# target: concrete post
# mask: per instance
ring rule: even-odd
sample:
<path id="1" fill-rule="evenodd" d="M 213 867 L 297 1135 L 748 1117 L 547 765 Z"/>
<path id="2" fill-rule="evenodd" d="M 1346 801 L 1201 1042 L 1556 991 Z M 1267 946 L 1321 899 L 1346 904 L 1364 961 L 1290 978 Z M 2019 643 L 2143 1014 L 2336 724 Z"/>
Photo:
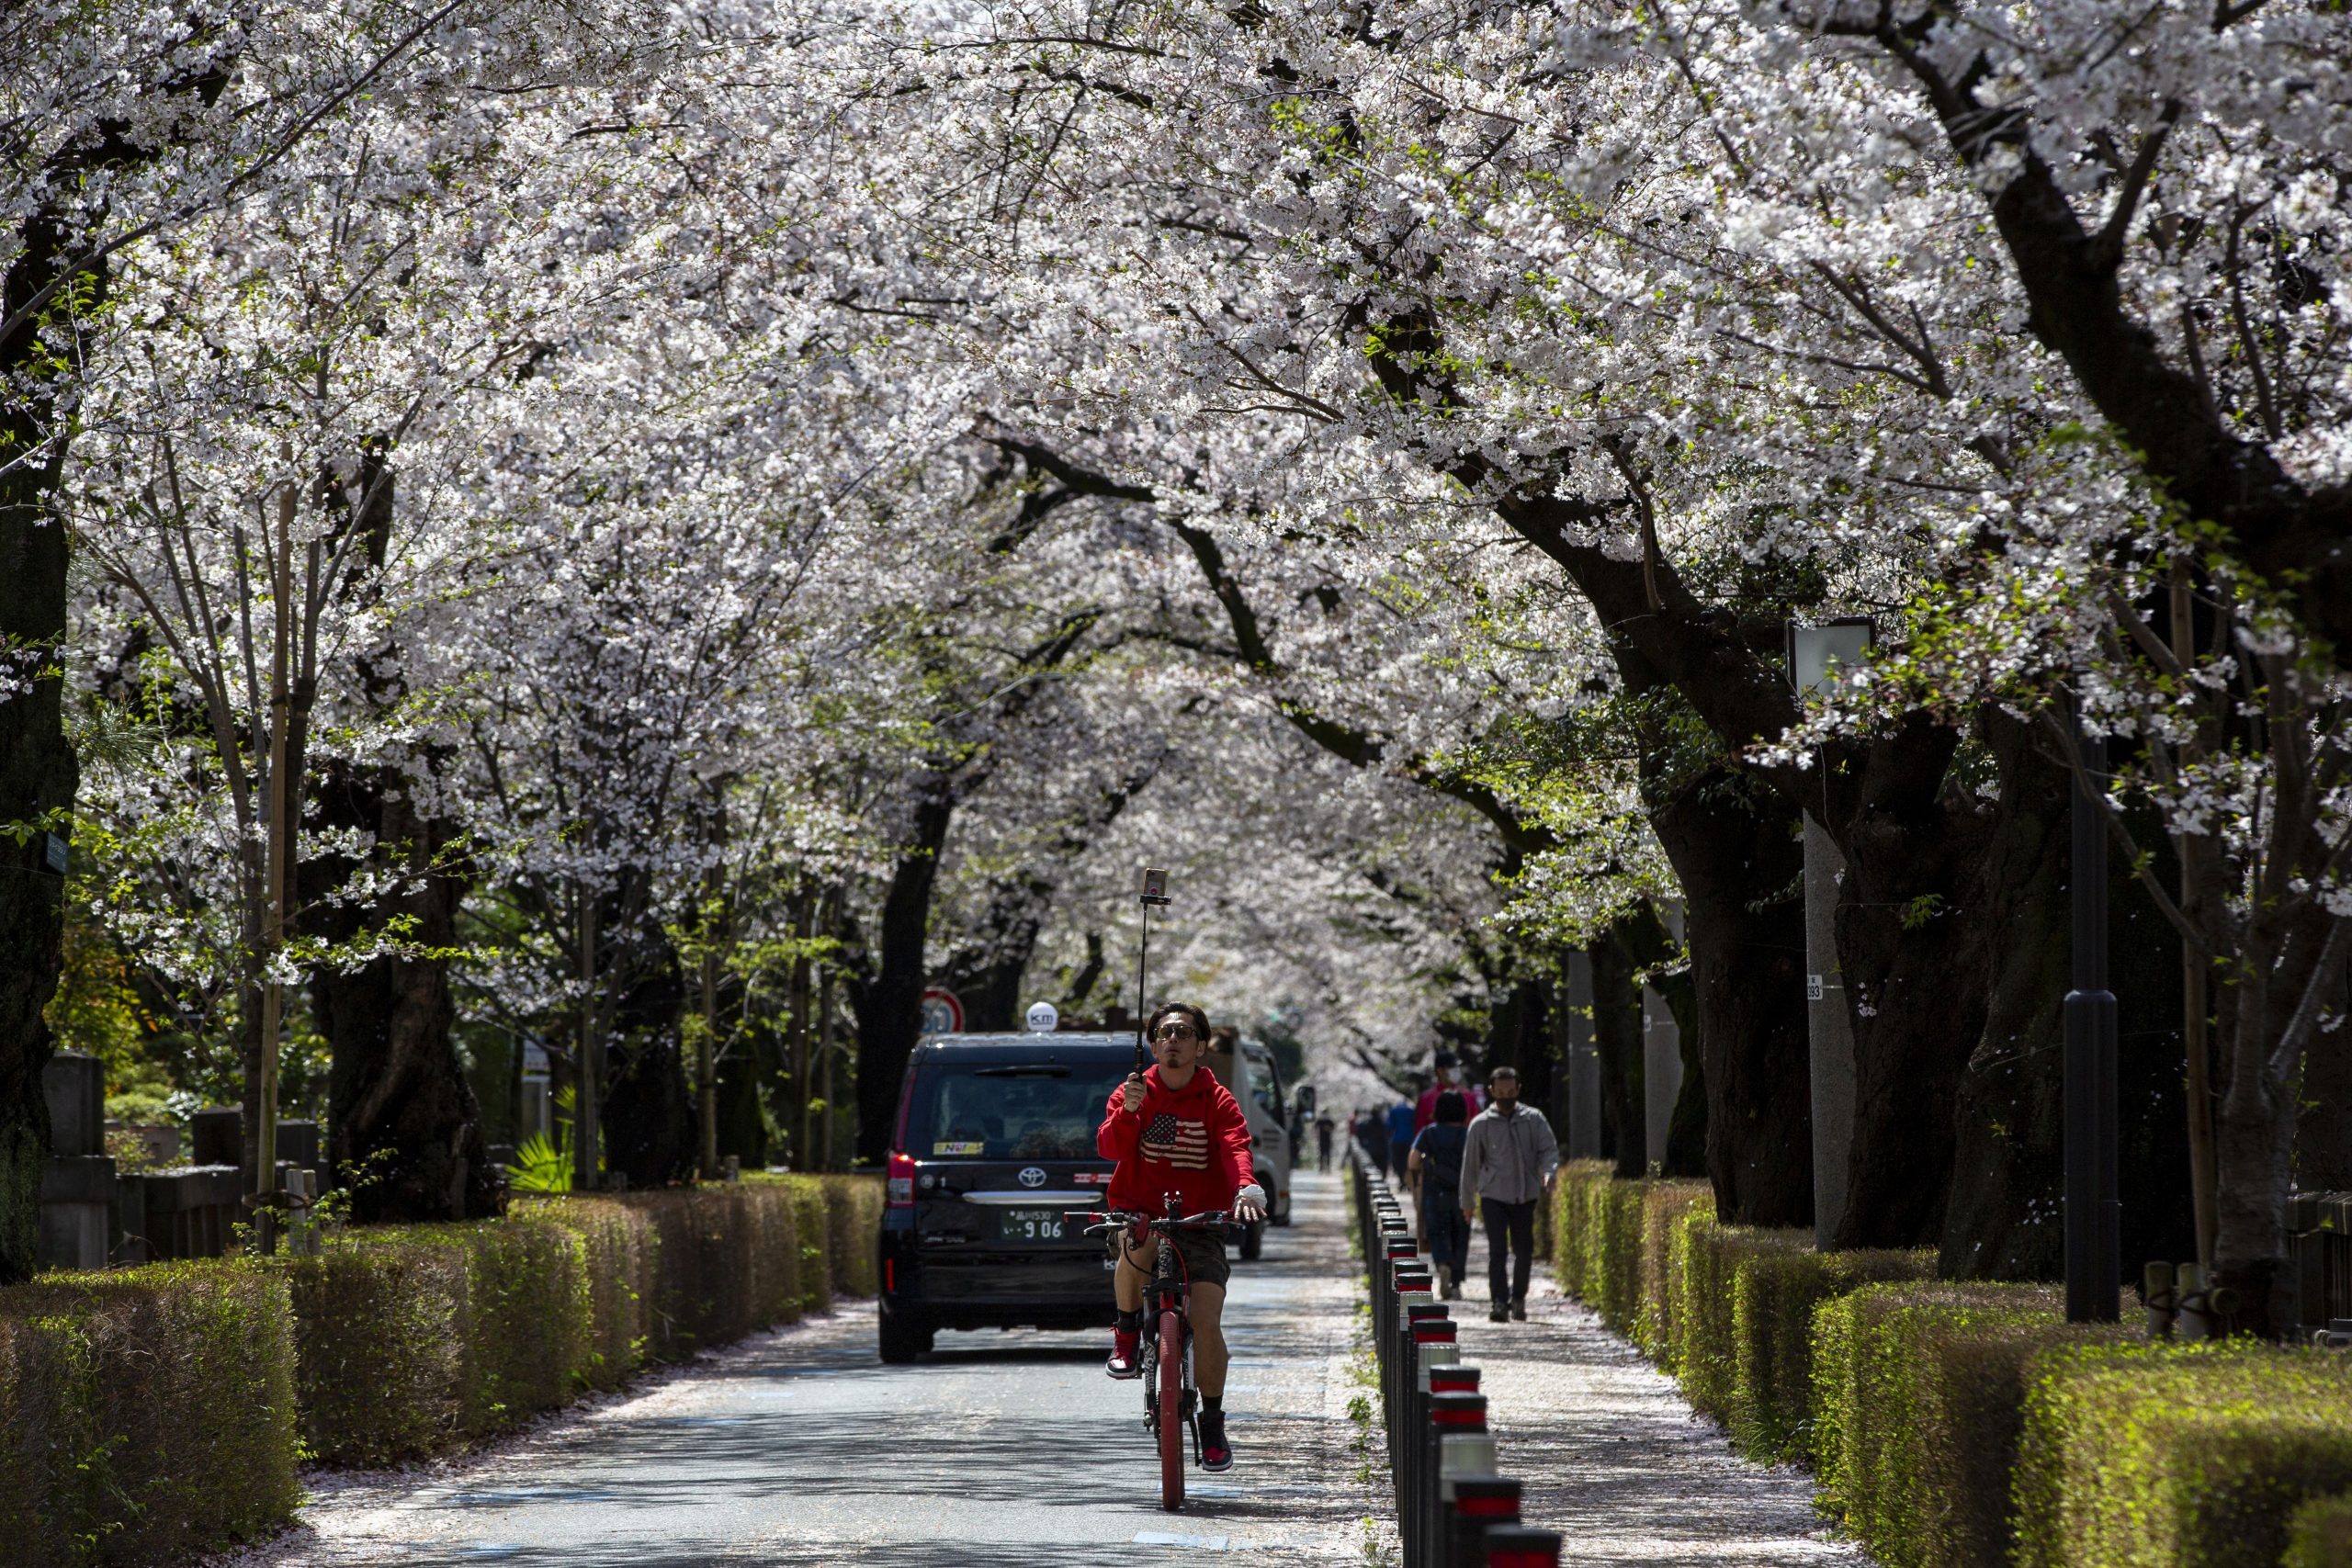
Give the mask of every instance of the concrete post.
<path id="1" fill-rule="evenodd" d="M 1650 1167 L 1661 1166 L 1667 1158 L 1672 1119 L 1683 1080 L 1679 1025 L 1662 995 L 1646 986 L 1643 988 L 1645 1160 Z M 1679 900 L 1664 900 L 1659 912 L 1678 942 L 1683 937 L 1683 914 Z"/>
<path id="2" fill-rule="evenodd" d="M 113 1159 L 105 1155 L 103 1066 L 96 1057 L 62 1051 L 42 1066 L 42 1085 L 51 1127 L 51 1153 L 43 1164 L 38 1196 L 38 1256 L 45 1267 L 81 1269 L 103 1269 L 108 1261 L 111 1239 L 110 1215 L 116 1176 Z"/>
<path id="3" fill-rule="evenodd" d="M 1835 943 L 1835 916 L 1845 864 L 1826 829 L 1808 811 L 1804 819 L 1804 925 L 1816 1247 L 1826 1251 L 1846 1209 L 1849 1158 L 1853 1136 L 1856 1071 L 1852 1029 Z"/>
<path id="4" fill-rule="evenodd" d="M 1819 793 L 1808 790 L 1804 842 L 1804 919 L 1816 1246 L 1826 1250 L 1845 1214 L 1855 1111 L 1857 1073 L 1850 1012 L 1837 956 L 1836 913 L 1846 863 L 1825 823 L 1826 774 L 1815 769 Z M 1858 667 L 1866 660 L 1874 637 L 1871 624 L 1864 617 L 1788 628 L 1790 674 L 1800 697 L 1823 687 L 1838 667 Z"/>
<path id="5" fill-rule="evenodd" d="M 243 1111 L 238 1106 L 207 1107 L 190 1115 L 190 1162 L 199 1166 L 241 1165 L 243 1157 Z"/>

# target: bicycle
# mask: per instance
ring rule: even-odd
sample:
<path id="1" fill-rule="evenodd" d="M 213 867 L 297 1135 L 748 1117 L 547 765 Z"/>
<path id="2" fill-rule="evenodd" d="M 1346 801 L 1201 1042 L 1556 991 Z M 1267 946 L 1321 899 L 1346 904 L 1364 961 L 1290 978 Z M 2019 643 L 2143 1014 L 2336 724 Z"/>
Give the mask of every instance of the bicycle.
<path id="1" fill-rule="evenodd" d="M 1228 1217 L 1225 1210 L 1182 1216 L 1180 1201 L 1170 1197 L 1165 1218 L 1154 1219 L 1140 1213 L 1067 1211 L 1068 1217 L 1087 1219 L 1086 1235 L 1123 1233 L 1123 1240 L 1154 1233 L 1162 1239 L 1146 1292 L 1147 1322 L 1153 1331 L 1143 1336 L 1140 1349 L 1146 1419 L 1160 1458 L 1162 1507 L 1169 1512 L 1180 1510 L 1184 1500 L 1183 1432 L 1192 1432 L 1196 1463 L 1203 1454 L 1197 1423 L 1198 1398 L 1193 1371 L 1193 1337 L 1188 1310 L 1189 1284 L 1174 1238 L 1179 1230 L 1224 1231 Z"/>

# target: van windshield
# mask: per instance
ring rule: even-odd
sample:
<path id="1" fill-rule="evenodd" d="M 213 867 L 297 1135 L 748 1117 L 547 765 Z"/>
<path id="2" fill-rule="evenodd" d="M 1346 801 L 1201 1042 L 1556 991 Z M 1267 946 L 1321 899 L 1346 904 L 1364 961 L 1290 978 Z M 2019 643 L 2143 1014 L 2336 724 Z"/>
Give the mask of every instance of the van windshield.
<path id="1" fill-rule="evenodd" d="M 1279 1081 L 1271 1060 L 1254 1056 L 1250 1058 L 1250 1083 L 1252 1097 L 1264 1112 L 1279 1123 L 1283 1119 Z"/>
<path id="2" fill-rule="evenodd" d="M 1125 1076 L 1114 1067 L 1104 1071 L 1076 1067 L 1030 1068 L 988 1066 L 940 1067 L 927 1074 L 911 1109 L 908 1132 L 908 1152 L 918 1158 L 1091 1159 L 1097 1156 L 1095 1137 L 1108 1098 Z"/>

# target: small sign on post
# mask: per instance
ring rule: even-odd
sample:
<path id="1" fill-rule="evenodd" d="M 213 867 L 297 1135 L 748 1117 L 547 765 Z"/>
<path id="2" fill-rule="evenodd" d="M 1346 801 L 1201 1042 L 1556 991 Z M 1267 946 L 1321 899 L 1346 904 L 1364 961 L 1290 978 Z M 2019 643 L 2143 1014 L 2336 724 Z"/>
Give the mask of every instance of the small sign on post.
<path id="1" fill-rule="evenodd" d="M 933 987 L 923 991 L 922 1005 L 922 1033 L 926 1035 L 960 1032 L 966 1026 L 966 1012 L 959 997 L 953 990 Z"/>

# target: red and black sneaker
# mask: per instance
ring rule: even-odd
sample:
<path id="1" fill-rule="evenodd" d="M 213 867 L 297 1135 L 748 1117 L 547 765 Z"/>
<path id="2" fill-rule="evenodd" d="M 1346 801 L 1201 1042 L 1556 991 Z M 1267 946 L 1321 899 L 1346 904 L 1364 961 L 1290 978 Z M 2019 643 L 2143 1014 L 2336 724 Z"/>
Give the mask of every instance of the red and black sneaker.
<path id="1" fill-rule="evenodd" d="M 1107 1376 L 1116 1380 L 1131 1380 L 1140 1376 L 1139 1331 L 1114 1330 L 1114 1347 L 1105 1367 Z"/>
<path id="2" fill-rule="evenodd" d="M 1201 1452 L 1200 1466 L 1204 1472 L 1220 1472 L 1230 1470 L 1234 1462 L 1234 1455 L 1226 1437 L 1224 1412 L 1203 1410 L 1198 1416 Z"/>

